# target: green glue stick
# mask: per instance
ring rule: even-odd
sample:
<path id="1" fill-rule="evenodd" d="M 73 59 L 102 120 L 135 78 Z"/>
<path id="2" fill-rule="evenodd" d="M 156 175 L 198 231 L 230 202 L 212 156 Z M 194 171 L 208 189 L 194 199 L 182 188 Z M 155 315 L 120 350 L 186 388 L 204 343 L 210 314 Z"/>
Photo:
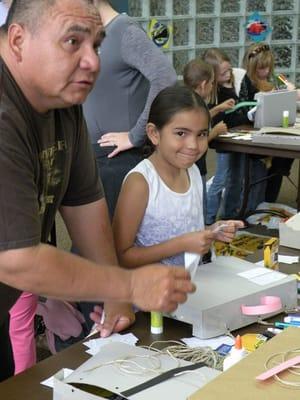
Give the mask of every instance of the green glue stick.
<path id="1" fill-rule="evenodd" d="M 285 111 L 283 111 L 282 122 L 282 127 L 284 128 L 288 128 L 289 126 L 289 111 L 287 110 Z"/>
<path id="2" fill-rule="evenodd" d="M 162 313 L 158 312 L 151 312 L 151 333 L 154 334 L 162 334 L 163 332 L 163 317 Z"/>

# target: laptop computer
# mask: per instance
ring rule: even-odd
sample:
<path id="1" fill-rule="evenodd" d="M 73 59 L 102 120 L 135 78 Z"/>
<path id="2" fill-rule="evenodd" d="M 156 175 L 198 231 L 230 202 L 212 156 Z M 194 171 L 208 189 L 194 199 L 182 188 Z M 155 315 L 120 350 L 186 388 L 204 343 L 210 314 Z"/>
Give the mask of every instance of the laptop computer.
<path id="1" fill-rule="evenodd" d="M 278 127 L 282 126 L 283 111 L 289 110 L 289 125 L 293 125 L 296 121 L 297 99 L 297 90 L 276 90 L 278 91 L 266 92 L 262 92 L 256 93 L 255 98 L 257 101 L 257 109 L 255 114 L 254 125 L 255 128 L 261 128 L 266 126 L 271 127 Z"/>

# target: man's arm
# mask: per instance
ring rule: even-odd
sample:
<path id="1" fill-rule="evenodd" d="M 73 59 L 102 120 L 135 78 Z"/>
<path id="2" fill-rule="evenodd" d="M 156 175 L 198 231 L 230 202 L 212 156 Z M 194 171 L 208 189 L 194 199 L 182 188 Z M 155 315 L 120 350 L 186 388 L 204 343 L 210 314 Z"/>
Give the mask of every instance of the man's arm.
<path id="1" fill-rule="evenodd" d="M 160 311 L 167 312 L 174 311 L 179 303 L 186 301 L 187 295 L 195 290 L 195 286 L 191 283 L 189 273 L 182 268 L 173 268 L 156 265 L 147 266 L 131 271 L 116 267 L 100 266 L 90 261 L 63 251 L 48 245 L 42 244 L 33 247 L 3 251 L 0 252 L 0 281 L 8 285 L 19 289 L 48 297 L 72 301 L 102 301 L 127 302 L 135 304 L 145 311 Z"/>
<path id="2" fill-rule="evenodd" d="M 125 301 L 130 299 L 130 276 L 126 275 L 126 271 L 117 267 L 105 268 L 99 268 L 99 265 L 93 262 L 45 244 L 38 244 L 40 245 L 30 247 L 3 251 L 0 252 L 0 279 L 3 283 L 21 290 L 31 292 L 48 297 L 54 297 L 58 299 L 74 301 L 99 301 L 109 299 L 115 301 Z M 119 287 L 119 290 L 113 288 Z"/>
<path id="3" fill-rule="evenodd" d="M 61 207 L 60 211 L 65 222 L 73 243 L 81 256 L 102 265 L 118 265 L 113 238 L 111 226 L 108 213 L 107 205 L 104 198 L 99 201 L 84 205 L 75 207 Z M 127 304 L 105 303 L 105 310 L 106 315 L 105 322 L 102 327 L 99 326 L 102 336 L 106 336 L 113 331 L 120 331 L 125 329 L 133 323 L 135 319 L 131 304 Z M 93 320 L 99 324 L 102 316 L 96 312 L 93 315 Z"/>

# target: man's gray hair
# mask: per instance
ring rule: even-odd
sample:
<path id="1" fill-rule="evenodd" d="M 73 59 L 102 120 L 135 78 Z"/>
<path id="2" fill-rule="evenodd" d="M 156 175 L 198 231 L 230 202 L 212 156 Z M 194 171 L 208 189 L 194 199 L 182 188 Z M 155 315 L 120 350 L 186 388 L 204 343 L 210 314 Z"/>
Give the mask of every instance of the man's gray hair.
<path id="1" fill-rule="evenodd" d="M 42 19 L 47 10 L 55 5 L 58 0 L 13 0 L 9 9 L 6 21 L 2 28 L 7 33 L 9 26 L 13 23 L 17 23 L 26 27 L 32 32 L 36 31 L 39 26 Z M 93 0 L 79 0 L 92 6 L 93 6 Z"/>

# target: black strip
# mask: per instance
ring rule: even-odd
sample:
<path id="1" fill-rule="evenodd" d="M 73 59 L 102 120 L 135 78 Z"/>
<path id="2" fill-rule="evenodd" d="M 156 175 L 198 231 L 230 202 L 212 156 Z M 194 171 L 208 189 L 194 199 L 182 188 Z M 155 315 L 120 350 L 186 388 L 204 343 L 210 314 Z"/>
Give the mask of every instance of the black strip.
<path id="1" fill-rule="evenodd" d="M 158 384 L 167 380 L 175 376 L 176 374 L 181 372 L 194 370 L 202 367 L 206 366 L 203 362 L 199 362 L 197 363 L 172 369 L 165 372 L 143 383 L 122 392 L 121 393 L 123 396 L 128 397 L 147 389 Z"/>

